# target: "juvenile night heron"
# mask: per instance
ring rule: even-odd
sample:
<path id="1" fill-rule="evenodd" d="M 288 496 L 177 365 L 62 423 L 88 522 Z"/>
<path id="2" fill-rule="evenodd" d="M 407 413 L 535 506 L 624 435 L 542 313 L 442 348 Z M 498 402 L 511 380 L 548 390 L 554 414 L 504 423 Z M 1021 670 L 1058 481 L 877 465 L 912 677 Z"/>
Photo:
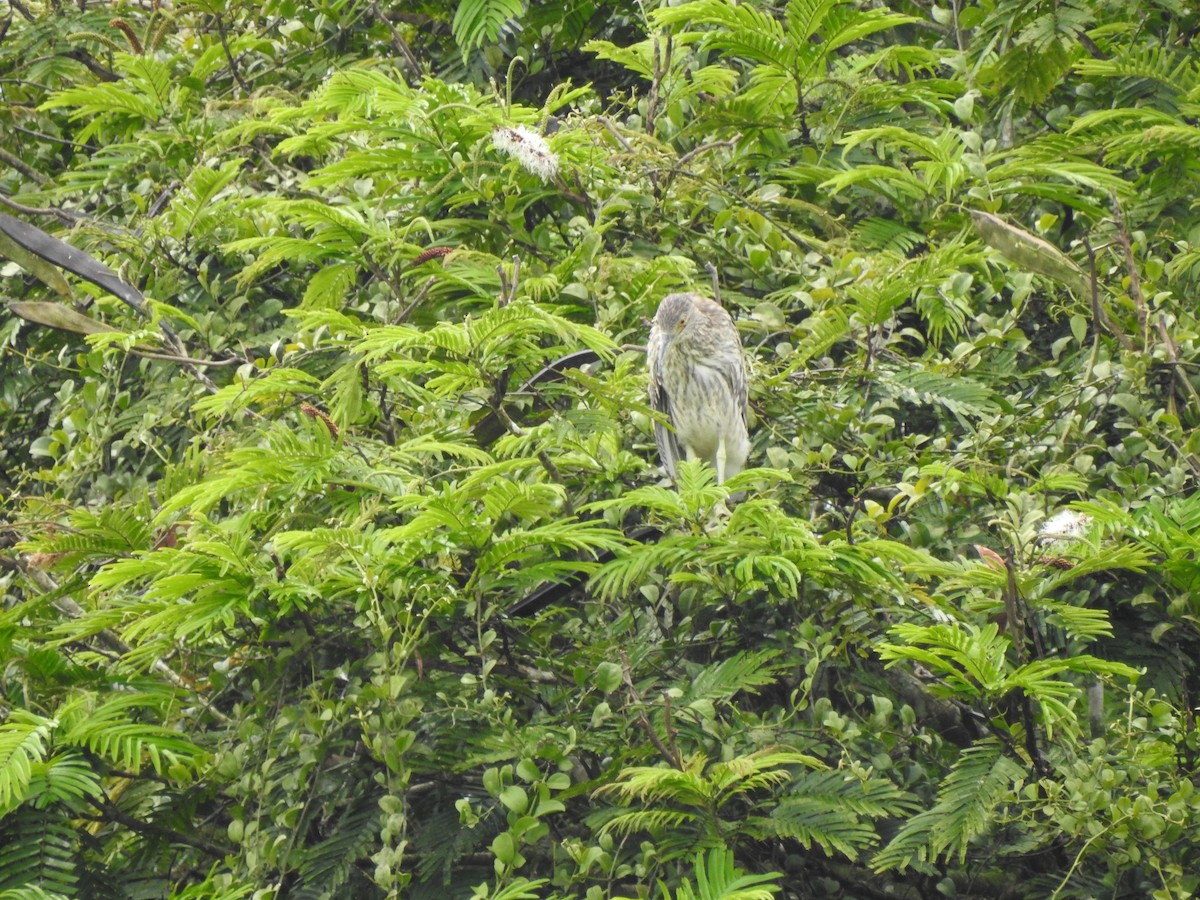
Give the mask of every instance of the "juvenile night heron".
<path id="1" fill-rule="evenodd" d="M 660 304 L 651 328 L 647 350 L 650 406 L 666 415 L 671 427 L 655 422 L 655 437 L 662 462 L 670 477 L 675 478 L 679 458 L 703 458 L 715 469 L 719 483 L 743 470 L 749 448 L 747 425 L 747 383 L 744 356 L 738 332 L 729 314 L 715 301 L 691 292 L 666 295 Z"/>

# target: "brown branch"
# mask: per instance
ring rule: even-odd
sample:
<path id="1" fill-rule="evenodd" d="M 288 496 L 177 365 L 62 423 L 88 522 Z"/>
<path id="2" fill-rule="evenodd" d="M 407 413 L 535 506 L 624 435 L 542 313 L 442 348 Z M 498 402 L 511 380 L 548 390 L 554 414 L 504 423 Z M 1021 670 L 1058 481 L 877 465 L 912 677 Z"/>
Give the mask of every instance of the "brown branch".
<path id="1" fill-rule="evenodd" d="M 216 21 L 219 37 L 230 68 L 231 74 L 235 81 L 242 89 L 247 97 L 251 94 L 251 90 L 249 86 L 242 78 L 237 62 L 230 49 L 228 44 L 226 31 L 222 16 L 218 13 L 216 16 Z"/>
<path id="2" fill-rule="evenodd" d="M 575 516 L 575 510 L 570 497 L 570 491 L 558 468 L 549 455 L 545 450 L 539 450 L 537 456 L 541 464 L 552 480 L 564 489 L 563 498 L 563 511 L 568 516 Z"/>
<path id="3" fill-rule="evenodd" d="M 10 126 L 13 131 L 20 133 L 46 141 L 83 150 L 89 149 L 87 145 L 66 139 L 56 137 L 36 130 L 28 129 L 14 124 Z M 50 89 L 44 86 L 38 85 L 48 92 Z"/>
<path id="4" fill-rule="evenodd" d="M 9 5 L 16 10 L 29 22 L 34 22 L 35 18 L 27 8 L 18 0 L 9 0 Z"/>
<path id="5" fill-rule="evenodd" d="M 53 208 L 39 208 L 25 206 L 9 199 L 7 195 L 0 193 L 0 204 L 16 212 L 28 215 L 47 216 L 52 216 L 67 225 L 73 225 L 80 221 L 88 218 L 88 217 L 65 210 Z"/>
<path id="6" fill-rule="evenodd" d="M 631 154 L 635 152 L 633 148 L 623 136 L 619 134 L 612 122 L 607 117 L 600 117 L 599 121 L 613 137 L 617 142 L 621 144 L 625 151 Z"/>
<path id="7" fill-rule="evenodd" d="M 145 358 L 170 362 L 174 362 L 189 366 L 216 367 L 223 367 L 242 364 L 245 360 L 236 357 L 220 360 L 210 360 L 186 356 L 178 356 L 133 348 L 131 352 Z"/>
<path id="8" fill-rule="evenodd" d="M 181 186 L 181 182 L 176 178 L 162 191 L 150 206 L 147 211 L 147 218 L 154 218 L 159 215 L 170 201 L 177 189 Z"/>
<path id="9" fill-rule="evenodd" d="M 500 279 L 500 292 L 498 300 L 498 306 L 506 306 L 515 298 L 517 289 L 519 284 L 521 263 L 519 256 L 514 255 L 512 275 L 510 280 L 502 264 L 497 266 L 496 270 Z"/>
<path id="10" fill-rule="evenodd" d="M 3 148 L 0 148 L 0 161 L 5 163 L 39 184 L 46 184 L 49 180 L 46 176 L 34 169 L 18 157 Z"/>
<path id="11" fill-rule="evenodd" d="M 639 705 L 638 714 L 638 719 L 649 739 L 666 761 L 674 768 L 680 771 L 684 771 L 682 760 L 665 745 L 655 731 L 644 710 L 645 700 L 637 691 L 632 682 L 630 662 L 627 652 L 621 651 L 623 679 L 632 698 Z M 674 743 L 673 735 L 671 737 L 672 743 Z"/>
<path id="12" fill-rule="evenodd" d="M 1117 240 L 1122 249 L 1129 277 L 1129 294 L 1134 304 L 1135 310 L 1142 332 L 1142 343 L 1144 347 L 1148 341 L 1149 334 L 1147 305 L 1141 287 L 1140 277 L 1132 249 L 1131 237 L 1118 204 L 1114 200 L 1113 207 L 1113 216 L 1117 231 Z"/>
<path id="13" fill-rule="evenodd" d="M 681 168 L 702 153 L 722 147 L 734 148 L 741 139 L 743 135 L 739 132 L 729 139 L 709 142 L 696 147 L 679 158 L 676 164 L 676 168 Z"/>
<path id="14" fill-rule="evenodd" d="M 930 728 L 946 740 L 963 747 L 968 746 L 984 734 L 983 720 L 968 706 L 960 701 L 941 697 L 931 693 L 919 678 L 901 665 L 882 669 L 880 673 L 901 700 L 913 709 L 918 721 Z"/>
<path id="15" fill-rule="evenodd" d="M 521 435 L 522 433 L 520 428 L 508 413 L 503 404 L 503 396 L 499 401 L 493 405 L 493 411 L 505 426 L 509 433 L 515 436 Z"/>
<path id="16" fill-rule="evenodd" d="M 375 16 L 386 25 L 389 30 L 392 42 L 398 53 L 402 56 L 414 75 L 418 77 L 422 74 L 420 64 L 407 43 L 379 7 L 377 0 L 371 0 L 370 6 Z"/>
<path id="17" fill-rule="evenodd" d="M 77 48 L 62 55 L 80 62 L 102 81 L 115 82 L 121 80 L 117 74 L 100 63 L 90 54 L 82 48 Z"/>
<path id="18" fill-rule="evenodd" d="M 1006 573 L 1006 582 L 1003 594 L 1007 630 L 1011 637 L 1016 654 L 1017 666 L 1023 665 L 1029 660 L 1025 640 L 1024 620 L 1019 607 L 1019 593 L 1015 577 L 1013 553 L 1009 551 L 1003 560 Z"/>
<path id="19" fill-rule="evenodd" d="M 420 304 L 424 299 L 429 290 L 436 281 L 436 276 L 430 276 L 424 284 L 419 290 L 414 298 L 393 320 L 391 324 L 399 324 L 404 322 Z"/>
<path id="20" fill-rule="evenodd" d="M 1113 205 L 1114 220 L 1117 227 L 1117 239 L 1122 249 L 1130 280 L 1129 293 L 1133 301 L 1143 333 L 1143 346 L 1149 341 L 1149 313 L 1133 253 L 1131 237 L 1118 204 L 1114 200 Z M 1180 360 L 1177 346 L 1167 329 L 1161 314 L 1154 317 L 1154 326 L 1168 354 L 1176 381 L 1188 396 L 1194 408 L 1200 408 L 1200 395 L 1187 377 Z"/>
<path id="21" fill-rule="evenodd" d="M 1022 613 L 1019 590 L 1016 581 L 1014 555 L 1011 549 L 1005 556 L 1006 583 L 1003 593 L 1007 630 L 1011 637 L 1018 667 L 1026 664 L 1029 658 L 1024 617 Z M 1037 772 L 1044 777 L 1050 775 L 1050 768 L 1041 751 L 1037 727 L 1033 711 L 1033 704 L 1023 689 L 1018 688 L 1012 692 L 1012 696 L 1019 709 L 1027 752 Z"/>
<path id="22" fill-rule="evenodd" d="M 1126 351 L 1133 352 L 1134 346 L 1131 340 L 1118 327 L 1101 304 L 1099 294 L 1099 284 L 1095 254 L 1090 242 L 1085 239 L 1084 244 L 1089 259 L 1091 306 L 1094 325 L 1097 331 L 1102 326 L 1107 328 L 1118 340 Z"/>
<path id="23" fill-rule="evenodd" d="M 664 707 L 664 729 L 666 732 L 673 758 L 682 761 L 682 756 L 678 749 L 676 738 L 676 732 L 673 726 L 671 701 L 670 694 L 664 691 L 662 695 Z"/>
<path id="24" fill-rule="evenodd" d="M 180 832 L 155 822 L 143 821 L 121 810 L 106 794 L 102 794 L 103 799 L 93 801 L 104 817 L 108 820 L 125 826 L 131 830 L 143 835 L 165 838 L 172 842 L 192 847 L 216 858 L 222 858 L 233 853 L 233 848 L 219 846 L 196 836 Z"/>
<path id="25" fill-rule="evenodd" d="M 648 94 L 643 129 L 647 134 L 653 134 L 655 129 L 655 120 L 660 100 L 660 90 L 663 77 L 669 72 L 673 50 L 672 35 L 667 34 L 664 42 L 660 42 L 657 36 L 653 38 L 654 42 L 653 63 L 653 76 Z"/>
<path id="26" fill-rule="evenodd" d="M 1103 60 L 1107 60 L 1111 57 L 1103 51 L 1087 34 L 1081 31 L 1077 34 L 1077 38 L 1081 44 L 1094 59 Z"/>

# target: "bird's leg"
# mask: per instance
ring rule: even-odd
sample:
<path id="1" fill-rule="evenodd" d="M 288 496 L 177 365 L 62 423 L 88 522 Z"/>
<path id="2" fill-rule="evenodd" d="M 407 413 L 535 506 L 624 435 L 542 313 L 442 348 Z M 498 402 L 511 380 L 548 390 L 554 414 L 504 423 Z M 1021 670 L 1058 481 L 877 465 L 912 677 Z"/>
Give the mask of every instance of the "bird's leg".
<path id="1" fill-rule="evenodd" d="M 721 527 L 730 514 L 729 506 L 722 500 L 716 503 L 709 512 L 707 523 L 705 527 L 706 532 Z M 727 446 L 725 438 L 720 437 L 713 458 L 718 484 L 724 483 L 726 466 Z"/>

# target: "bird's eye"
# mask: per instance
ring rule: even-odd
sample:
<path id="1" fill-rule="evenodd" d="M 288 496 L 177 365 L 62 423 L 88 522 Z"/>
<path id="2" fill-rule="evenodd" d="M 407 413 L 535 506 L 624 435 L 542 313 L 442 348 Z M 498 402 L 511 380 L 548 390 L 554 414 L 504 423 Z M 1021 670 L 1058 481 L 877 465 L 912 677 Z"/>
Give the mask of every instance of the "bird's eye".
<path id="1" fill-rule="evenodd" d="M 677 322 L 677 329 L 683 327 L 686 322 L 686 316 L 680 316 Z"/>

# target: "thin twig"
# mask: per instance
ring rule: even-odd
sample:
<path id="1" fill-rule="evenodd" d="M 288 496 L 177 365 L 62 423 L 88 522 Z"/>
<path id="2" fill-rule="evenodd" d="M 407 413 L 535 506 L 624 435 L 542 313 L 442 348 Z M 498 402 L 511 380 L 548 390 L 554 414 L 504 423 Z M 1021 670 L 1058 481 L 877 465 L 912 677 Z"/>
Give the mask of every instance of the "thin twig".
<path id="1" fill-rule="evenodd" d="M 621 144 L 625 151 L 631 154 L 635 152 L 633 148 L 628 142 L 617 130 L 613 123 L 607 117 L 600 117 L 599 121 L 613 137 L 617 142 Z"/>
<path id="2" fill-rule="evenodd" d="M 493 409 L 497 416 L 505 426 L 509 433 L 515 436 L 519 436 L 523 433 L 520 428 L 504 408 L 502 403 L 494 405 Z"/>
<path id="3" fill-rule="evenodd" d="M 539 450 L 537 455 L 540 462 L 553 481 L 564 489 L 563 498 L 563 510 L 566 516 L 571 517 L 575 516 L 575 510 L 570 497 L 570 491 L 558 468 L 549 455 L 545 450 Z"/>
<path id="4" fill-rule="evenodd" d="M 430 289 L 436 281 L 436 276 L 430 276 L 419 290 L 414 298 L 393 320 L 391 324 L 399 324 L 404 322 L 424 299 Z"/>
<path id="5" fill-rule="evenodd" d="M 681 759 L 677 756 L 664 744 L 655 731 L 644 710 L 645 702 L 634 686 L 631 677 L 631 668 L 628 653 L 621 651 L 623 678 L 630 694 L 639 707 L 638 714 L 638 719 L 651 742 L 670 765 L 680 771 L 684 770 Z"/>
<path id="6" fill-rule="evenodd" d="M 682 761 L 682 756 L 678 749 L 675 733 L 673 726 L 671 700 L 670 694 L 665 691 L 662 694 L 664 706 L 664 728 L 666 732 L 672 754 L 675 759 Z"/>
<path id="7" fill-rule="evenodd" d="M 376 0 L 371 0 L 370 6 L 376 17 L 385 24 L 389 31 L 393 45 L 403 58 L 411 70 L 414 76 L 421 77 L 421 65 L 406 42 L 380 8 Z"/>
<path id="8" fill-rule="evenodd" d="M 676 164 L 677 168 L 685 166 L 693 159 L 700 154 L 715 149 L 723 147 L 734 148 L 743 136 L 740 132 L 728 139 L 709 142 L 696 147 L 679 158 Z"/>
<path id="9" fill-rule="evenodd" d="M 28 129 L 15 125 L 11 125 L 12 130 L 16 132 L 25 134 L 46 141 L 83 150 L 89 149 L 88 145 L 50 135 L 39 131 Z M 37 86 L 48 92 L 51 88 L 37 84 Z M 32 85 L 37 83 L 28 82 Z"/>
<path id="10" fill-rule="evenodd" d="M 237 357 L 220 360 L 210 360 L 186 356 L 178 356 L 171 354 L 166 354 L 134 348 L 131 352 L 139 356 L 150 359 L 178 363 L 190 366 L 215 367 L 223 367 L 242 364 L 245 360 Z"/>
<path id="11" fill-rule="evenodd" d="M 218 859 L 229 855 L 234 852 L 232 848 L 219 846 L 192 834 L 184 833 L 155 822 L 138 819 L 122 810 L 102 790 L 101 795 L 103 799 L 94 802 L 105 819 L 122 825 L 139 834 L 156 836 L 165 838 L 171 842 L 190 846 Z"/>
<path id="12" fill-rule="evenodd" d="M 28 207 L 11 200 L 7 195 L 0 193 L 0 204 L 17 212 L 27 215 L 50 216 L 56 217 L 65 224 L 73 225 L 82 220 L 87 220 L 89 217 L 74 213 L 64 209 Z"/>
<path id="13" fill-rule="evenodd" d="M 1106 327 L 1118 340 L 1125 350 L 1132 352 L 1135 346 L 1126 335 L 1118 327 L 1101 304 L 1099 296 L 1099 284 L 1095 254 L 1090 242 L 1085 239 L 1083 243 L 1089 259 L 1091 304 L 1094 326 L 1098 332 L 1101 326 Z"/>
<path id="14" fill-rule="evenodd" d="M 511 280 L 502 263 L 495 268 L 500 281 L 500 289 L 498 297 L 498 305 L 502 307 L 508 305 L 515 297 L 520 275 L 520 257 L 514 254 Z"/>
<path id="15" fill-rule="evenodd" d="M 231 74 L 234 79 L 244 92 L 247 97 L 251 94 L 251 90 L 249 86 L 242 77 L 236 60 L 231 52 L 228 42 L 223 18 L 220 13 L 216 13 L 216 21 L 219 37 L 230 68 Z"/>
<path id="16" fill-rule="evenodd" d="M 498 305 L 503 306 L 507 303 L 507 299 L 509 288 L 508 277 L 502 262 L 496 266 L 495 270 L 498 275 L 500 283 L 500 288 L 498 298 Z"/>
<path id="17" fill-rule="evenodd" d="M 1142 333 L 1142 343 L 1144 347 L 1149 340 L 1149 319 L 1144 295 L 1141 288 L 1140 276 L 1132 250 L 1131 238 L 1118 203 L 1113 201 L 1113 216 L 1117 231 L 1117 240 L 1122 249 L 1129 277 L 1129 294 L 1133 302 Z"/>
<path id="18" fill-rule="evenodd" d="M 655 129 L 655 121 L 660 100 L 660 90 L 663 77 L 669 72 L 673 53 L 672 35 L 667 34 L 662 42 L 654 37 L 653 70 L 653 77 L 650 90 L 648 94 L 644 124 L 644 131 L 648 134 L 653 134 Z"/>
<path id="19" fill-rule="evenodd" d="M 1118 204 L 1114 200 L 1113 205 L 1114 220 L 1117 226 L 1117 239 L 1122 248 L 1129 276 L 1129 294 L 1134 303 L 1136 312 L 1143 332 L 1143 346 L 1149 341 L 1149 311 L 1141 285 L 1140 276 L 1133 253 L 1131 237 Z M 1177 346 L 1166 327 L 1161 314 L 1154 317 L 1154 325 L 1171 361 L 1173 374 L 1180 386 L 1190 399 L 1193 408 L 1200 408 L 1200 395 L 1187 377 L 1182 367 Z"/>
<path id="20" fill-rule="evenodd" d="M 713 297 L 716 302 L 721 303 L 721 299 L 718 270 L 712 262 L 706 262 L 705 267 L 710 275 L 713 292 Z"/>
<path id="21" fill-rule="evenodd" d="M 177 189 L 181 186 L 180 180 L 175 179 L 162 191 L 150 206 L 147 211 L 147 218 L 154 218 L 158 216 L 167 205 Z"/>
<path id="22" fill-rule="evenodd" d="M 0 162 L 5 163 L 39 184 L 46 184 L 50 179 L 30 166 L 18 157 L 4 149 L 0 147 Z"/>

